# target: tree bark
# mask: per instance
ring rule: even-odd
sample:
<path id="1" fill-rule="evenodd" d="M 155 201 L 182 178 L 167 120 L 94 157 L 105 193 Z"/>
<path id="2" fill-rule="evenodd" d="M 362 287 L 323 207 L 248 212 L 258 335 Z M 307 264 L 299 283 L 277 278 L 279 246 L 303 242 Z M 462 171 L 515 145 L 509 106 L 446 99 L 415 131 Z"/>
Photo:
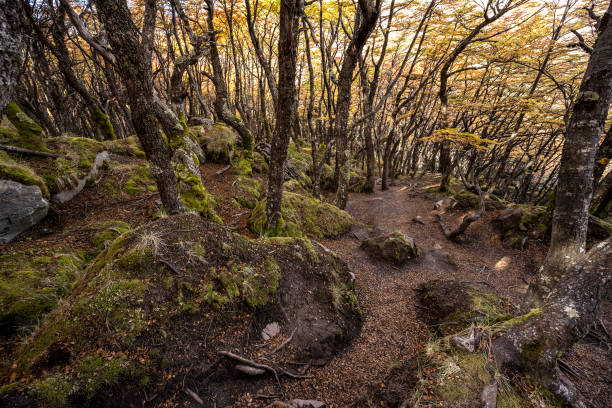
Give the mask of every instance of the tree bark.
<path id="1" fill-rule="evenodd" d="M 295 85 L 298 41 L 299 15 L 300 17 L 303 5 L 302 0 L 281 0 L 280 11 L 280 32 L 278 50 L 279 75 L 278 84 L 278 105 L 288 109 L 276 109 L 276 125 L 272 142 L 269 169 L 268 188 L 266 206 L 267 224 L 268 230 L 275 230 L 281 211 L 284 168 L 290 139 L 293 130 L 292 126 L 294 111 L 293 107 L 296 93 Z"/>
<path id="2" fill-rule="evenodd" d="M 155 178 L 163 204 L 168 214 L 180 213 L 185 211 L 179 193 L 178 187 L 170 159 L 167 146 L 162 137 L 155 117 L 156 107 L 153 91 L 153 83 L 151 77 L 151 56 L 148 48 L 139 42 L 140 32 L 130 17 L 130 11 L 125 0 L 95 0 L 96 6 L 101 20 L 105 28 L 123 81 L 126 88 L 131 110 L 132 122 L 137 135 L 150 162 L 152 173 Z"/>
<path id="3" fill-rule="evenodd" d="M 593 171 L 598 142 L 603 131 L 610 104 L 612 100 L 612 29 L 608 26 L 612 7 L 612 0 L 598 28 L 598 36 L 585 73 L 567 126 L 566 137 L 562 152 L 552 225 L 551 241 L 548 253 L 540 272 L 528 289 L 527 306 L 540 304 L 542 300 L 570 267 L 584 254 L 586 241 L 589 211 L 593 189 Z"/>
<path id="4" fill-rule="evenodd" d="M 549 294 L 545 304 L 541 308 L 532 310 L 524 317 L 526 320 L 511 327 L 497 335 L 493 343 L 493 351 L 498 367 L 531 372 L 545 386 L 564 402 L 574 407 L 586 407 L 580 395 L 571 382 L 560 370 L 557 364 L 558 357 L 568 348 L 588 333 L 598 313 L 602 298 L 612 289 L 612 282 L 610 268 L 612 264 L 612 238 L 595 247 L 585 256 L 572 266 Z"/>
<path id="5" fill-rule="evenodd" d="M 21 2 L 12 0 L 0 0 L 0 112 L 3 112 L 10 100 L 15 86 L 19 77 L 20 67 L 23 57 L 22 24 L 20 19 L 21 11 Z"/>
<path id="6" fill-rule="evenodd" d="M 366 0 L 359 0 L 359 8 L 355 16 L 354 33 L 346 50 L 338 80 L 338 92 L 336 104 L 336 118 L 334 124 L 334 135 L 336 140 L 337 156 L 339 170 L 336 197 L 336 205 L 342 209 L 346 208 L 349 191 L 351 159 L 350 149 L 348 143 L 347 127 L 351 100 L 351 87 L 354 71 L 363 48 L 378 19 L 381 4 L 380 0 L 375 0 L 375 4 L 371 4 Z"/>

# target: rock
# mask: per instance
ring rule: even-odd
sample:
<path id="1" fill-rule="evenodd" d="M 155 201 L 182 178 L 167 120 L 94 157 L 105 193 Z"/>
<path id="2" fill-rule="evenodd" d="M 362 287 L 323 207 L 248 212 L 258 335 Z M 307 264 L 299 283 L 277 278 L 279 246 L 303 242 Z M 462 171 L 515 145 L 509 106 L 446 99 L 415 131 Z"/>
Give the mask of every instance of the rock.
<path id="1" fill-rule="evenodd" d="M 392 233 L 377 236 L 364 241 L 361 246 L 370 256 L 399 265 L 403 264 L 410 259 L 418 257 L 421 251 L 417 246 L 412 238 L 406 236 L 398 230 Z"/>
<path id="2" fill-rule="evenodd" d="M 214 123 L 213 122 L 210 118 L 195 116 L 193 116 L 188 119 L 187 125 L 192 126 L 210 126 Z"/>
<path id="3" fill-rule="evenodd" d="M 289 405 L 294 408 L 323 408 L 327 406 L 324 402 L 319 401 L 315 400 L 310 400 L 294 399 L 289 402 Z"/>
<path id="4" fill-rule="evenodd" d="M 457 203 L 456 199 L 452 197 L 447 197 L 438 201 L 434 204 L 434 209 L 440 211 L 445 212 L 455 207 Z"/>
<path id="5" fill-rule="evenodd" d="M 276 322 L 272 322 L 265 326 L 261 333 L 263 340 L 267 341 L 277 336 L 280 332 L 280 325 Z"/>
<path id="6" fill-rule="evenodd" d="M 468 334 L 464 336 L 453 336 L 451 339 L 452 344 L 461 350 L 472 353 L 475 352 L 482 336 L 480 329 L 475 328 L 472 324 Z"/>
<path id="7" fill-rule="evenodd" d="M 39 186 L 28 186 L 9 180 L 0 180 L 0 243 L 4 243 L 9 242 L 21 233 L 36 224 L 44 218 L 48 212 L 49 204 L 44 198 Z"/>
<path id="8" fill-rule="evenodd" d="M 481 401 L 484 408 L 497 408 L 497 396 L 498 388 L 496 383 L 492 383 L 494 384 L 489 384 L 484 387 L 481 394 Z"/>
<path id="9" fill-rule="evenodd" d="M 426 224 L 425 223 L 422 217 L 420 216 L 415 216 L 412 220 L 413 222 L 418 223 L 422 225 Z"/>
<path id="10" fill-rule="evenodd" d="M 439 244 L 435 244 L 433 248 L 422 247 L 421 261 L 431 267 L 443 272 L 452 272 L 457 270 L 457 265 L 448 252 L 444 251 Z"/>
<path id="11" fill-rule="evenodd" d="M 513 247 L 519 249 L 523 249 L 528 239 L 539 239 L 546 238 L 550 232 L 550 215 L 544 207 L 522 205 L 508 208 L 501 212 L 499 216 L 490 222 L 501 236 L 504 245 Z"/>
<path id="12" fill-rule="evenodd" d="M 82 191 L 87 183 L 91 179 L 96 179 L 97 176 L 100 169 L 104 163 L 110 160 L 110 157 L 107 151 L 102 151 L 96 155 L 92 166 L 87 174 L 83 177 L 76 180 L 76 185 L 69 189 L 61 191 L 54 195 L 52 199 L 61 203 L 65 203 L 73 198 Z"/>

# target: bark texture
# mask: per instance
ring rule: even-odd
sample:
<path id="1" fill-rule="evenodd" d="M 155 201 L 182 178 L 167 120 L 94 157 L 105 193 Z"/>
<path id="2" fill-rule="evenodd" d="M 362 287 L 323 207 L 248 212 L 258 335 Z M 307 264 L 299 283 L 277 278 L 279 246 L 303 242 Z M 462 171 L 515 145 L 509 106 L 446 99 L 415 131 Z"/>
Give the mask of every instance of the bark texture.
<path id="1" fill-rule="evenodd" d="M 287 109 L 276 109 L 276 125 L 271 147 L 271 154 L 269 168 L 268 191 L 266 205 L 267 227 L 271 230 L 275 228 L 281 211 L 284 168 L 287 155 L 287 150 L 291 135 L 294 111 L 293 107 L 296 93 L 295 85 L 298 38 L 299 18 L 303 5 L 302 0 L 281 0 L 280 13 L 280 33 L 278 49 L 279 72 L 278 87 L 278 104 Z"/>
<path id="2" fill-rule="evenodd" d="M 164 207 L 169 214 L 179 213 L 185 210 L 179 195 L 178 187 L 170 159 L 167 146 L 162 138 L 155 115 L 156 107 L 151 76 L 151 62 L 150 47 L 139 42 L 140 32 L 132 20 L 129 9 L 125 0 L 96 0 L 96 6 L 101 20 L 108 34 L 108 39 L 113 50 L 122 80 L 126 88 L 131 110 L 131 115 L 134 128 L 151 165 L 152 174 L 155 178 Z M 155 5 L 153 0 L 153 9 Z"/>
<path id="3" fill-rule="evenodd" d="M 551 243 L 547 257 L 535 282 L 530 285 L 527 301 L 527 306 L 538 305 L 564 274 L 583 254 L 585 250 L 589 212 L 593 189 L 593 170 L 598 143 L 602 134 L 612 97 L 612 29 L 608 26 L 612 7 L 612 1 L 599 26 L 597 39 L 568 123 L 559 172 L 559 180 L 556 191 L 555 209 L 553 214 Z"/>
<path id="4" fill-rule="evenodd" d="M 602 298 L 611 289 L 612 239 L 608 239 L 595 247 L 585 256 L 571 267 L 550 293 L 545 303 L 541 308 L 532 310 L 524 322 L 511 327 L 496 338 L 493 344 L 493 348 L 496 362 L 500 368 L 517 369 L 533 373 L 544 385 L 565 402 L 575 407 L 586 407 L 579 394 L 569 380 L 560 370 L 557 364 L 557 360 L 561 353 L 587 334 L 591 327 L 599 310 Z"/>
<path id="5" fill-rule="evenodd" d="M 14 88 L 18 79 L 20 66 L 23 58 L 23 47 L 20 17 L 21 7 L 20 2 L 8 0 L 0 0 L 0 112 L 3 112 L 10 100 Z"/>
<path id="6" fill-rule="evenodd" d="M 380 0 L 376 0 L 373 4 L 366 0 L 359 0 L 359 8 L 356 14 L 353 35 L 345 53 L 338 80 L 338 94 L 336 104 L 336 118 L 334 124 L 334 134 L 336 142 L 339 171 L 338 178 L 338 185 L 336 195 L 336 205 L 343 210 L 346 206 L 349 192 L 351 157 L 348 139 L 347 128 L 351 98 L 351 87 L 354 70 L 359 60 L 360 54 L 376 23 L 380 12 Z"/>

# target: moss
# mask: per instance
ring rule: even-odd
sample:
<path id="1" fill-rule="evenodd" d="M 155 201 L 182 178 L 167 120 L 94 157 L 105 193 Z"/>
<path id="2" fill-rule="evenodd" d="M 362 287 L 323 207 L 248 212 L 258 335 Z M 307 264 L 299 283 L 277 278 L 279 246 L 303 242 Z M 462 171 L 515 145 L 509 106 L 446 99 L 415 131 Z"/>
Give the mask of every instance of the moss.
<path id="1" fill-rule="evenodd" d="M 251 161 L 243 157 L 240 157 L 239 159 L 234 165 L 233 173 L 238 176 L 240 176 L 251 177 L 252 175 L 253 169 L 252 171 Z"/>
<path id="2" fill-rule="evenodd" d="M 505 320 L 493 325 L 492 330 L 493 333 L 498 333 L 505 330 L 509 329 L 509 328 L 523 323 L 532 318 L 540 317 L 543 311 L 539 308 L 535 308 L 524 314 Z"/>
<path id="3" fill-rule="evenodd" d="M 200 300 L 205 303 L 218 308 L 228 303 L 229 301 L 228 297 L 223 295 L 216 291 L 215 291 L 212 283 L 207 283 L 203 288 L 200 293 Z"/>
<path id="4" fill-rule="evenodd" d="M 109 117 L 101 109 L 97 108 L 93 110 L 92 115 L 94 123 L 98 129 L 100 129 L 103 135 L 104 140 L 116 140 L 116 136 L 111 122 Z"/>
<path id="5" fill-rule="evenodd" d="M 100 188 L 106 193 L 116 198 L 120 198 L 126 195 L 137 195 L 149 191 L 157 191 L 157 187 L 155 181 L 152 176 L 149 163 L 145 162 L 123 163 L 112 161 L 107 164 L 107 170 L 100 182 Z"/>
<path id="6" fill-rule="evenodd" d="M 195 134 L 198 141 L 202 146 L 207 159 L 213 162 L 225 163 L 229 163 L 233 154 L 239 136 L 230 128 L 220 123 L 215 123 L 212 127 L 202 128 Z"/>
<path id="7" fill-rule="evenodd" d="M 214 197 L 206 190 L 202 184 L 201 178 L 191 173 L 184 164 L 180 163 L 173 166 L 179 183 L 184 183 L 189 187 L 180 194 L 183 202 L 188 209 L 196 212 L 206 219 L 219 224 L 223 223 L 222 219 L 216 214 L 214 207 Z"/>
<path id="8" fill-rule="evenodd" d="M 33 382 L 29 387 L 29 391 L 46 407 L 53 408 L 57 408 L 61 407 L 65 404 L 68 397 L 72 391 L 72 385 L 65 376 L 59 374 L 57 375 L 48 377 L 43 380 Z"/>
<path id="9" fill-rule="evenodd" d="M 253 152 L 252 166 L 252 170 L 257 173 L 263 174 L 267 173 L 269 168 L 264 156 L 257 152 Z"/>
<path id="10" fill-rule="evenodd" d="M 39 320 L 57 304 L 59 300 L 68 295 L 72 289 L 75 282 L 82 274 L 87 258 L 85 254 L 80 252 L 71 252 L 60 246 L 48 248 L 46 252 L 35 254 L 31 251 L 23 251 L 4 254 L 0 257 L 0 327 L 6 335 L 10 334 L 20 326 L 27 326 Z"/>
<path id="11" fill-rule="evenodd" d="M 253 209 L 256 205 L 260 197 L 263 190 L 263 186 L 257 179 L 248 177 L 239 177 L 236 181 L 235 187 L 236 189 L 236 194 L 233 198 L 243 207 Z"/>
<path id="12" fill-rule="evenodd" d="M 281 211 L 277 227 L 272 230 L 266 228 L 265 200 L 258 202 L 251 215 L 248 222 L 249 227 L 254 233 L 264 236 L 294 236 L 311 235 L 317 238 L 328 237 L 336 237 L 348 231 L 354 223 L 354 219 L 347 213 L 332 205 L 313 198 L 289 192 L 284 192 Z"/>
<path id="13" fill-rule="evenodd" d="M 80 389 L 85 395 L 89 399 L 93 397 L 97 391 L 104 387 L 110 387 L 117 384 L 122 373 L 126 371 L 126 357 L 122 356 L 116 359 L 109 360 L 97 354 L 93 354 L 82 359 L 76 368 L 76 379 L 78 380 Z"/>
<path id="14" fill-rule="evenodd" d="M 17 130 L 19 136 L 18 145 L 21 147 L 36 150 L 46 150 L 42 137 L 42 128 L 22 111 L 15 103 L 11 102 L 6 107 L 4 113 Z"/>
<path id="15" fill-rule="evenodd" d="M 141 149 L 138 139 L 134 135 L 126 138 L 108 141 L 103 141 L 104 148 L 111 153 L 124 156 L 140 158 L 144 158 L 146 157 L 145 153 Z"/>
<path id="16" fill-rule="evenodd" d="M 101 250 L 108 244 L 115 239 L 120 235 L 130 230 L 130 225 L 124 221 L 112 220 L 108 221 L 102 222 L 94 224 L 91 228 L 98 232 L 96 232 L 93 237 L 92 242 L 95 247 L 99 250 Z"/>
<path id="17" fill-rule="evenodd" d="M 12 383 L 5 384 L 1 386 L 0 387 L 0 397 L 6 396 L 11 394 L 16 391 L 20 383 L 16 382 L 12 382 Z"/>
<path id="18" fill-rule="evenodd" d="M 7 153 L 0 151 L 0 179 L 7 179 L 26 185 L 34 185 L 39 187 L 44 197 L 49 199 L 50 195 L 44 180 L 39 176 L 29 167 L 23 164 L 19 164 L 13 160 L 11 158 Z"/>

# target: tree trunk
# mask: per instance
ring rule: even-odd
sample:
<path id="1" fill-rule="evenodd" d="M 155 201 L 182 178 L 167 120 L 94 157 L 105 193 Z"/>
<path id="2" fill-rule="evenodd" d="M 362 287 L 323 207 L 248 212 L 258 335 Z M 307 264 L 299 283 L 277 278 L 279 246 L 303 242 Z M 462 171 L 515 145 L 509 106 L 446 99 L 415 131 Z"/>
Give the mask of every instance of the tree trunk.
<path id="1" fill-rule="evenodd" d="M 179 213 L 185 210 L 179 195 L 179 191 L 166 144 L 162 138 L 158 124 L 155 118 L 156 104 L 154 100 L 153 87 L 151 76 L 151 56 L 139 41 L 140 33 L 130 16 L 130 11 L 125 0 L 96 0 L 96 6 L 101 20 L 105 28 L 116 59 L 120 74 L 126 88 L 131 110 L 132 122 L 137 135 L 150 162 L 152 173 L 155 178 L 162 201 L 167 213 L 172 214 Z"/>
<path id="2" fill-rule="evenodd" d="M 0 112 L 3 112 L 10 100 L 19 76 L 21 62 L 23 57 L 22 26 L 20 19 L 21 11 L 21 6 L 20 2 L 12 0 L 0 0 Z"/>
<path id="3" fill-rule="evenodd" d="M 337 156 L 339 170 L 338 175 L 338 185 L 336 195 L 336 204 L 339 208 L 345 209 L 348 199 L 350 177 L 351 155 L 348 143 L 347 127 L 351 100 L 351 88 L 353 73 L 364 45 L 375 25 L 380 11 L 380 0 L 376 0 L 374 5 L 368 3 L 368 0 L 359 0 L 359 8 L 355 16 L 354 33 L 346 50 L 339 76 L 338 85 L 338 92 L 336 106 L 336 118 L 334 124 L 334 135 L 336 140 Z"/>
<path id="4" fill-rule="evenodd" d="M 550 247 L 545 261 L 536 280 L 529 287 L 527 305 L 539 304 L 564 274 L 583 254 L 585 250 L 590 202 L 592 197 L 593 171 L 598 142 L 603 131 L 612 96 L 612 30 L 609 26 L 609 19 L 612 12 L 612 1 L 602 19 L 598 29 L 598 36 L 567 126 L 566 137 L 562 153 L 552 225 L 552 231 Z"/>
<path id="5" fill-rule="evenodd" d="M 545 304 L 540 308 L 534 309 L 518 320 L 523 322 L 510 327 L 497 336 L 493 343 L 493 350 L 496 362 L 500 368 L 508 368 L 530 372 L 560 399 L 574 407 L 586 407 L 578 392 L 568 378 L 562 373 L 557 365 L 557 359 L 564 351 L 588 333 L 597 315 L 603 296 L 612 289 L 610 267 L 612 263 L 612 238 L 595 247 L 584 257 L 573 265 L 550 292 Z"/>
<path id="6" fill-rule="evenodd" d="M 280 11 L 280 33 L 278 47 L 279 78 L 278 83 L 278 104 L 287 109 L 276 109 L 276 126 L 271 145 L 271 154 L 269 166 L 268 188 L 266 206 L 267 226 L 268 230 L 275 230 L 281 211 L 284 170 L 288 147 L 293 128 L 292 126 L 294 111 L 294 104 L 296 91 L 295 86 L 297 55 L 299 19 L 303 5 L 302 0 L 281 0 Z"/>

